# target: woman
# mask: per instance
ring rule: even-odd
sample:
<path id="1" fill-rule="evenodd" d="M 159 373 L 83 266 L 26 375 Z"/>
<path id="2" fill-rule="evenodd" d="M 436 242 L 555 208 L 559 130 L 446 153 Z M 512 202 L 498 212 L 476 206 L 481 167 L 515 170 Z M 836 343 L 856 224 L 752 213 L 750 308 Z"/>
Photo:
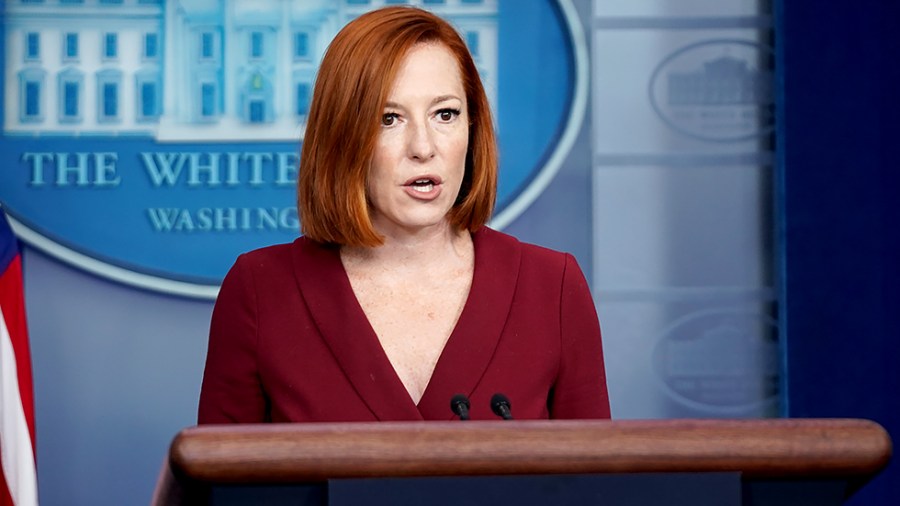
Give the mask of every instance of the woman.
<path id="1" fill-rule="evenodd" d="M 461 38 L 448 23 L 421 9 L 394 6 L 362 15 L 342 29 L 330 45 L 319 69 L 301 156 L 297 201 L 304 235 L 291 244 L 273 246 L 242 255 L 225 278 L 213 314 L 199 410 L 199 423 L 319 421 L 449 420 L 455 417 L 449 406 L 454 394 L 469 397 L 471 419 L 495 419 L 489 401 L 496 392 L 507 395 L 515 418 L 609 418 L 598 318 L 585 279 L 572 256 L 523 243 L 484 226 L 491 214 L 496 193 L 497 155 L 489 106 L 475 66 Z"/>

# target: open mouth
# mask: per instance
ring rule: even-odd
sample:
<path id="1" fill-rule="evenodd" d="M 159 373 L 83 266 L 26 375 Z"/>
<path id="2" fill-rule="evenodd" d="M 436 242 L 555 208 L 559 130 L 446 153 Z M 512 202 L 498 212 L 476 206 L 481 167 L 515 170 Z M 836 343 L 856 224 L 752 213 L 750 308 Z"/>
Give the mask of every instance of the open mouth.
<path id="1" fill-rule="evenodd" d="M 424 174 L 411 178 L 405 182 L 405 186 L 414 191 L 415 192 L 424 194 L 431 193 L 438 186 L 442 184 L 441 178 L 437 176 L 428 174 Z"/>
<path id="2" fill-rule="evenodd" d="M 423 178 L 421 179 L 417 179 L 408 185 L 414 190 L 419 192 L 426 193 L 432 191 L 436 183 L 433 179 L 427 178 Z"/>

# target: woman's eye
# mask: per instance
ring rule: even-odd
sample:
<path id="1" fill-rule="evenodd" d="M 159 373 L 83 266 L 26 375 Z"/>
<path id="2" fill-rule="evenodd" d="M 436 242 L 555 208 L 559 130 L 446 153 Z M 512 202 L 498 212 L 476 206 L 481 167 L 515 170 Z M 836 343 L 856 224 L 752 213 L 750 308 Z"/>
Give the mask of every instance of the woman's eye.
<path id="1" fill-rule="evenodd" d="M 441 121 L 448 122 L 455 118 L 459 114 L 459 110 L 449 109 L 443 109 L 438 112 L 438 117 Z"/>
<path id="2" fill-rule="evenodd" d="M 397 118 L 397 114 L 393 113 L 387 113 L 382 115 L 382 125 L 387 126 L 392 126 Z"/>

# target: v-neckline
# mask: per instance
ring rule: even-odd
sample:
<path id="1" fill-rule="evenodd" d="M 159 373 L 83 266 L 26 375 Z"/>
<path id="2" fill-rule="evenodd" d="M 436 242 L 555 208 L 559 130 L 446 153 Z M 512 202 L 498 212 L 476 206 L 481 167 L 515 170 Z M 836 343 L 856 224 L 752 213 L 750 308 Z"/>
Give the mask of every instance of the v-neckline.
<path id="1" fill-rule="evenodd" d="M 390 334 L 382 335 L 373 321 L 373 315 L 377 318 L 378 314 L 368 312 L 363 300 L 370 304 L 377 300 L 383 300 L 383 293 L 373 298 L 373 292 L 366 292 L 372 285 L 366 286 L 363 280 L 369 277 L 364 272 L 354 280 L 343 252 L 339 251 L 339 258 L 356 304 L 388 361 L 413 403 L 418 405 L 425 393 L 444 350 L 452 338 L 472 292 L 472 284 L 474 277 L 474 241 L 466 230 L 468 244 L 465 246 L 472 249 L 466 252 L 468 266 L 460 270 L 465 273 L 468 279 L 458 281 L 466 285 L 457 287 L 462 289 L 454 294 L 451 318 L 442 322 L 448 331 L 430 336 L 435 347 L 440 346 L 440 349 L 432 350 L 437 354 L 428 356 L 424 355 L 409 362 L 410 357 L 403 357 L 404 348 L 408 349 L 408 342 L 422 337 L 413 337 L 391 340 Z M 432 360 L 430 370 L 412 371 L 403 371 L 404 366 L 416 367 Z M 439 294 L 443 296 L 447 291 L 436 287 L 428 291 L 430 296 Z M 447 268 L 427 268 L 424 270 L 445 273 L 453 269 L 445 266 Z M 403 381 L 404 373 L 412 373 L 409 380 L 414 382 L 409 386 Z M 420 385 L 412 378 L 425 379 L 424 384 Z M 411 392 L 420 388 L 417 400 Z M 404 311 L 409 313 L 411 305 L 403 305 Z M 444 300 L 440 300 L 440 305 L 448 307 Z M 382 328 L 382 333 L 388 329 Z M 408 304 L 413 301 L 407 299 Z M 423 376 L 427 373 L 427 379 Z M 361 298 L 361 293 L 365 295 Z"/>
<path id="2" fill-rule="evenodd" d="M 302 237 L 295 242 L 294 269 L 299 287 L 320 334 L 343 371 L 367 406 L 379 420 L 401 420 L 450 419 L 454 416 L 449 407 L 450 398 L 457 393 L 471 395 L 487 367 L 498 343 L 512 302 L 519 266 L 519 248 L 511 237 L 484 228 L 472 235 L 474 252 L 472 283 L 461 313 L 442 350 L 418 404 L 414 402 L 397 374 L 353 290 L 341 260 L 338 248 L 325 246 Z"/>

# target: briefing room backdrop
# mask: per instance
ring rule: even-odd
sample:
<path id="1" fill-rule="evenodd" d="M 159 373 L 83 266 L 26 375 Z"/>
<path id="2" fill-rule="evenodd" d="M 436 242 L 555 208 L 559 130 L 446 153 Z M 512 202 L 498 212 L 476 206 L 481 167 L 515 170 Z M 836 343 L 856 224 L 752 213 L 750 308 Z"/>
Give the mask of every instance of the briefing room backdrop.
<path id="1" fill-rule="evenodd" d="M 896 445 L 900 438 L 900 368 L 896 367 L 900 351 L 900 242 L 900 151 L 896 148 L 900 130 L 900 101 L 895 97 L 900 84 L 900 33 L 900 3 L 887 0 L 868 0 L 824 9 L 817 0 L 779 0 L 776 5 L 780 91 L 777 139 L 780 171 L 778 183 L 781 247 L 780 316 L 782 335 L 787 336 L 785 347 L 786 390 L 782 395 L 784 411 L 791 417 L 860 417 L 878 420 L 891 434 Z M 895 454 L 894 462 L 851 500 L 852 506 L 900 504 L 900 465 Z"/>
<path id="2" fill-rule="evenodd" d="M 574 253 L 591 281 L 603 329 L 614 418 L 755 417 L 778 415 L 779 375 L 774 261 L 772 16 L 763 0 L 594 0 L 158 0 L 6 0 L 0 21 L 3 67 L 0 198 L 25 244 L 25 272 L 35 383 L 39 487 L 43 504 L 139 504 L 147 501 L 169 441 L 180 428 L 194 423 L 210 313 L 217 284 L 239 251 L 293 238 L 298 232 L 292 190 L 315 67 L 331 37 L 349 18 L 383 4 L 415 4 L 444 15 L 459 28 L 476 59 L 496 113 L 501 149 L 501 186 L 494 226 L 532 242 Z"/>

